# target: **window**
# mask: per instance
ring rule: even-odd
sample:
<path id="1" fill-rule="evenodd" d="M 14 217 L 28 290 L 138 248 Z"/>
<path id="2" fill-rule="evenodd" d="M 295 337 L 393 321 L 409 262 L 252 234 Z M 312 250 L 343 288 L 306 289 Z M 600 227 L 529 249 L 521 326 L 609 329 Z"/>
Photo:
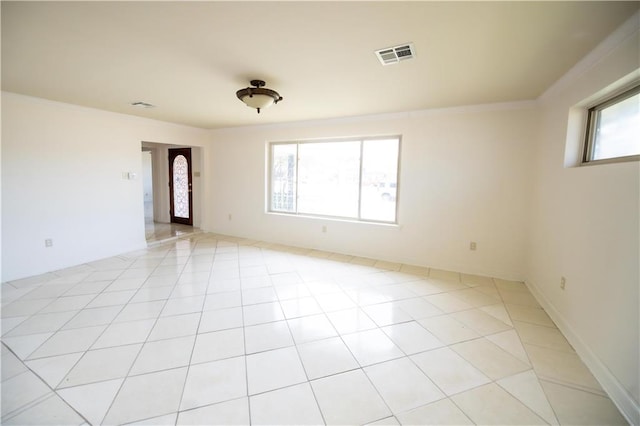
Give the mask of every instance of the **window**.
<path id="1" fill-rule="evenodd" d="M 270 164 L 269 211 L 294 214 L 324 216 L 354 219 L 364 221 L 396 223 L 396 209 L 400 140 L 399 136 L 390 138 L 363 138 L 335 141 L 324 141 L 277 143 L 270 143 Z"/>
<path id="2" fill-rule="evenodd" d="M 640 159 L 640 85 L 628 90 L 589 109 L 586 141 L 583 159 L 583 163 L 606 160 L 633 160 Z"/>

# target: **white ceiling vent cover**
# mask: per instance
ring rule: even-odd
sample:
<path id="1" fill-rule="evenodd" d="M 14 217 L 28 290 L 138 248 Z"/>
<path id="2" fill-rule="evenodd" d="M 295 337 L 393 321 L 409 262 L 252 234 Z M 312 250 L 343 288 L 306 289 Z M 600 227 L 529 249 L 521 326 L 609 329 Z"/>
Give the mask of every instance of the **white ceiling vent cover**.
<path id="1" fill-rule="evenodd" d="M 406 43 L 398 46 L 382 49 L 375 52 L 377 57 L 382 65 L 388 65 L 397 63 L 404 60 L 411 59 L 415 57 L 415 49 L 412 43 Z"/>

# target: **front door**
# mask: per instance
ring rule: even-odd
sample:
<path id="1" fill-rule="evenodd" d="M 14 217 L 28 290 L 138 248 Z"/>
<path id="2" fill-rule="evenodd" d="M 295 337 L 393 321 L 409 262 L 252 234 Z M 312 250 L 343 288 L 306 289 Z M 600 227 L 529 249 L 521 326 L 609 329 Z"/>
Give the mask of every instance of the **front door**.
<path id="1" fill-rule="evenodd" d="M 171 222 L 188 225 L 193 225 L 192 210 L 192 183 L 191 160 L 191 148 L 182 148 L 178 149 L 169 149 L 169 175 L 170 197 L 170 210 Z"/>

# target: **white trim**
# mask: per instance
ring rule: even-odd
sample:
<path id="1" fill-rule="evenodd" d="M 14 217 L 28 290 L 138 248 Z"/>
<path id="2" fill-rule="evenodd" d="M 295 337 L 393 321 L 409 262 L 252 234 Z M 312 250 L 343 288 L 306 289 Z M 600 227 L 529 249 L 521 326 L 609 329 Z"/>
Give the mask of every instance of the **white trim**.
<path id="1" fill-rule="evenodd" d="M 532 282 L 527 280 L 525 283 L 532 294 L 574 348 L 576 352 L 629 423 L 633 425 L 640 425 L 640 405 L 622 385 L 606 366 L 574 330 L 563 316 L 555 307 Z"/>
<path id="2" fill-rule="evenodd" d="M 623 42 L 628 38 L 633 36 L 640 28 L 640 11 L 638 11 L 614 31 L 559 79 L 546 90 L 543 94 L 539 96 L 538 100 L 545 100 L 554 96 L 570 85 L 575 83 L 576 79 L 588 71 L 612 52 Z"/>

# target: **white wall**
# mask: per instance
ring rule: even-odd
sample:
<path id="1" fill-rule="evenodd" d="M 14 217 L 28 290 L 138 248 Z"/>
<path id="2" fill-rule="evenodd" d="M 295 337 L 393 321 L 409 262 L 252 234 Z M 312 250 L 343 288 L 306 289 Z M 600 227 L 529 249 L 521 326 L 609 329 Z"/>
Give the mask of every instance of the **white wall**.
<path id="1" fill-rule="evenodd" d="M 640 69 L 640 15 L 637 15 L 584 60 L 541 98 L 541 121 L 539 137 L 536 142 L 531 241 L 527 281 L 547 310 L 606 390 L 633 424 L 640 424 L 639 398 L 640 364 L 639 346 L 640 334 L 639 292 L 640 188 L 640 164 L 632 162 L 565 168 L 565 158 L 576 158 L 575 152 L 564 152 L 581 148 L 572 140 L 577 130 L 566 127 L 570 109 L 599 91 Z M 566 277 L 567 283 L 564 291 L 559 288 L 560 276 Z"/>
<path id="2" fill-rule="evenodd" d="M 145 247 L 142 180 L 140 153 L 142 140 L 151 140 L 174 144 L 205 145 L 209 133 L 202 130 L 2 92 L 2 280 L 5 281 L 38 274 Z M 123 180 L 122 172 L 133 172 L 137 174 L 136 180 Z M 47 237 L 53 239 L 53 247 L 45 248 L 44 241 Z"/>
<path id="3" fill-rule="evenodd" d="M 209 209 L 211 230 L 220 233 L 406 263 L 523 280 L 528 217 L 529 167 L 533 132 L 536 120 L 532 103 L 454 109 L 286 125 L 214 130 L 210 154 L 213 201 Z M 266 142 L 365 135 L 393 135 L 402 134 L 398 227 L 269 214 L 265 213 Z M 469 250 L 469 241 L 476 241 L 478 249 L 474 253 Z M 322 225 L 327 225 L 327 233 L 321 233 Z"/>
<path id="4" fill-rule="evenodd" d="M 153 180 L 152 155 L 150 151 L 142 151 L 142 168 L 143 190 L 143 199 L 145 202 L 149 202 L 153 201 Z"/>

